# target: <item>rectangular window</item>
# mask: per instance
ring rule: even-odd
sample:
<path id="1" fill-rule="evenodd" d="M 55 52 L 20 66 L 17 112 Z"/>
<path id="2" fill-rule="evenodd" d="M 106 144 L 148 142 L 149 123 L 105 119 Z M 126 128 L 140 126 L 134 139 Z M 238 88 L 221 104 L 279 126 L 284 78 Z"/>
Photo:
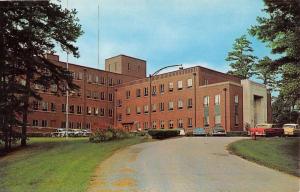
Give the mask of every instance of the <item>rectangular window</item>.
<path id="1" fill-rule="evenodd" d="M 66 104 L 62 104 L 62 112 L 66 112 Z"/>
<path id="2" fill-rule="evenodd" d="M 164 84 L 160 84 L 160 93 L 164 93 Z"/>
<path id="3" fill-rule="evenodd" d="M 148 122 L 144 122 L 144 129 L 147 130 L 148 130 L 149 127 Z"/>
<path id="4" fill-rule="evenodd" d="M 96 74 L 94 77 L 94 82 L 97 83 L 99 82 L 99 78 Z"/>
<path id="5" fill-rule="evenodd" d="M 120 121 L 122 121 L 122 114 L 120 112 L 117 116 L 117 120 Z"/>
<path id="6" fill-rule="evenodd" d="M 153 121 L 152 124 L 152 128 L 155 129 L 157 128 L 156 121 Z"/>
<path id="7" fill-rule="evenodd" d="M 39 108 L 39 101 L 34 100 L 33 103 L 33 108 L 34 110 L 38 110 Z"/>
<path id="8" fill-rule="evenodd" d="M 183 102 L 180 98 L 178 101 L 178 109 L 183 109 Z"/>
<path id="9" fill-rule="evenodd" d="M 89 74 L 88 73 L 87 78 L 88 83 L 91 83 L 92 81 L 92 76 L 93 75 Z"/>
<path id="10" fill-rule="evenodd" d="M 204 81 L 204 85 L 208 85 L 208 80 L 206 78 Z"/>
<path id="11" fill-rule="evenodd" d="M 105 116 L 105 109 L 104 108 L 100 108 L 100 116 L 103 116 L 101 117 Z"/>
<path id="12" fill-rule="evenodd" d="M 207 115 L 208 116 L 204 116 L 204 126 L 209 126 L 209 116 Z"/>
<path id="13" fill-rule="evenodd" d="M 239 101 L 238 95 L 235 95 L 234 100 L 236 104 L 240 102 Z"/>
<path id="14" fill-rule="evenodd" d="M 141 114 L 141 108 L 140 107 L 136 107 L 136 112 L 137 114 Z"/>
<path id="15" fill-rule="evenodd" d="M 83 73 L 82 72 L 78 72 L 77 77 L 78 80 L 82 80 L 83 78 Z"/>
<path id="16" fill-rule="evenodd" d="M 117 102 L 117 106 L 120 107 L 122 106 L 122 100 L 118 99 Z"/>
<path id="17" fill-rule="evenodd" d="M 51 103 L 51 111 L 54 112 L 56 111 L 56 107 L 55 103 Z"/>
<path id="18" fill-rule="evenodd" d="M 221 115 L 215 115 L 215 125 L 220 125 L 221 123 Z"/>
<path id="19" fill-rule="evenodd" d="M 209 96 L 204 96 L 204 106 L 208 106 L 209 104 Z"/>
<path id="20" fill-rule="evenodd" d="M 82 114 L 82 106 L 77 106 L 77 114 Z"/>
<path id="21" fill-rule="evenodd" d="M 183 86 L 183 85 L 182 81 L 178 81 L 177 84 L 177 88 L 178 90 L 182 90 Z"/>
<path id="22" fill-rule="evenodd" d="M 130 90 L 126 91 L 126 99 L 129 99 L 130 97 L 130 91 L 128 91 Z"/>
<path id="23" fill-rule="evenodd" d="M 215 105 L 220 105 L 220 95 L 215 95 Z"/>
<path id="24" fill-rule="evenodd" d="M 108 116 L 111 117 L 113 116 L 113 109 L 108 109 Z"/>
<path id="25" fill-rule="evenodd" d="M 87 90 L 87 98 L 91 98 L 91 90 Z"/>
<path id="26" fill-rule="evenodd" d="M 160 123 L 160 128 L 163 129 L 165 128 L 164 120 L 161 120 Z"/>
<path id="27" fill-rule="evenodd" d="M 74 113 L 75 109 L 75 106 L 74 105 L 70 105 L 69 108 L 69 113 Z"/>
<path id="28" fill-rule="evenodd" d="M 193 123 L 192 118 L 188 118 L 188 127 L 192 127 L 193 125 Z"/>
<path id="29" fill-rule="evenodd" d="M 152 96 L 156 96 L 156 86 L 152 86 Z"/>
<path id="30" fill-rule="evenodd" d="M 145 87 L 144 90 L 144 96 L 148 96 L 148 87 Z"/>
<path id="31" fill-rule="evenodd" d="M 187 107 L 190 108 L 192 108 L 192 98 L 188 98 L 188 103 Z"/>
<path id="32" fill-rule="evenodd" d="M 127 107 L 126 111 L 126 115 L 130 115 L 131 114 L 131 110 L 130 107 Z"/>
<path id="33" fill-rule="evenodd" d="M 144 108 L 144 113 L 148 113 L 149 111 L 149 109 L 148 105 L 145 105 Z"/>
<path id="34" fill-rule="evenodd" d="M 188 88 L 193 86 L 193 80 L 191 79 L 187 79 L 187 86 Z"/>
<path id="35" fill-rule="evenodd" d="M 160 107 L 160 111 L 164 111 L 164 103 L 162 101 L 159 105 Z"/>
<path id="36" fill-rule="evenodd" d="M 183 128 L 183 120 L 182 119 L 178 119 L 178 128 Z"/>
<path id="37" fill-rule="evenodd" d="M 171 103 L 170 101 L 168 107 L 169 111 L 172 111 L 174 108 L 174 104 L 171 100 Z"/>
<path id="38" fill-rule="evenodd" d="M 91 115 L 92 111 L 92 107 L 86 107 L 86 109 L 87 115 Z"/>
<path id="39" fill-rule="evenodd" d="M 44 111 L 48 111 L 48 102 L 46 102 L 42 101 L 42 110 Z"/>
<path id="40" fill-rule="evenodd" d="M 169 85 L 169 92 L 173 92 L 173 82 L 170 82 Z"/>
<path id="41" fill-rule="evenodd" d="M 111 93 L 108 94 L 108 99 L 109 101 L 113 101 L 113 94 Z"/>
<path id="42" fill-rule="evenodd" d="M 38 126 L 38 120 L 33 120 L 32 122 L 32 126 Z"/>
<path id="43" fill-rule="evenodd" d="M 238 95 L 235 95 L 234 100 L 234 118 L 235 126 L 238 126 L 239 122 L 239 115 L 238 110 L 239 100 Z"/>
<path id="44" fill-rule="evenodd" d="M 141 95 L 141 89 L 137 89 L 136 92 L 136 97 L 140 97 Z"/>
<path id="45" fill-rule="evenodd" d="M 96 117 L 99 113 L 99 109 L 98 108 L 94 108 L 94 114 Z"/>
<path id="46" fill-rule="evenodd" d="M 99 93 L 97 92 L 93 92 L 93 98 L 95 99 L 99 99 Z"/>
<path id="47" fill-rule="evenodd" d="M 100 98 L 101 100 L 105 100 L 105 92 L 101 92 L 100 94 Z"/>
<path id="48" fill-rule="evenodd" d="M 42 127 L 48 127 L 48 121 L 46 120 L 42 120 Z"/>
<path id="49" fill-rule="evenodd" d="M 174 125 L 174 121 L 173 120 L 169 120 L 169 128 L 172 129 Z"/>
<path id="50" fill-rule="evenodd" d="M 156 104 L 152 104 L 152 112 L 156 112 Z"/>

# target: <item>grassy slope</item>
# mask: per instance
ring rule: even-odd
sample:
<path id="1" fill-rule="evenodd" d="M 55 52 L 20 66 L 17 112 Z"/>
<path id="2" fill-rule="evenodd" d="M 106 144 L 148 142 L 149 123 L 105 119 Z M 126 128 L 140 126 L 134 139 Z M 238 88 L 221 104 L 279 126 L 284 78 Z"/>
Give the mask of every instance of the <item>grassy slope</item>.
<path id="1" fill-rule="evenodd" d="M 71 138 L 67 141 L 61 138 L 34 138 L 30 140 L 30 145 L 28 148 L 14 152 L 7 156 L 0 158 L 0 191 L 9 191 L 13 192 L 18 191 L 26 192 L 33 191 L 37 192 L 39 191 L 48 192 L 70 191 L 74 192 L 85 191 L 89 183 L 89 180 L 94 170 L 99 163 L 109 156 L 115 151 L 123 147 L 138 143 L 143 142 L 143 138 L 134 138 L 112 142 L 103 143 L 99 144 L 89 143 L 87 138 Z"/>
<path id="2" fill-rule="evenodd" d="M 256 140 L 242 140 L 232 143 L 227 148 L 234 153 L 248 160 L 256 162 L 265 166 L 272 168 L 289 173 L 300 177 L 298 164 L 299 160 L 299 138 L 259 138 Z"/>

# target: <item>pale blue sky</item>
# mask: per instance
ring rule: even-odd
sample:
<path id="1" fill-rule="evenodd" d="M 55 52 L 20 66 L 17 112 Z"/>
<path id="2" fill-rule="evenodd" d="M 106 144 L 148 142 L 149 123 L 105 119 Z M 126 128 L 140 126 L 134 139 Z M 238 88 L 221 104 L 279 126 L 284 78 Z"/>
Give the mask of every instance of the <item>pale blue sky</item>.
<path id="1" fill-rule="evenodd" d="M 97 68 L 97 6 L 99 1 L 100 7 L 100 69 L 104 69 L 104 59 L 113 56 L 120 54 L 124 54 L 147 60 L 148 65 L 147 70 L 147 74 L 156 70 L 163 66 L 174 64 L 183 64 L 187 67 L 198 65 L 225 72 L 229 69 L 228 64 L 225 60 L 227 53 L 231 50 L 234 39 L 246 33 L 249 27 L 256 24 L 256 17 L 263 14 L 261 10 L 263 7 L 263 0 L 90 0 L 86 1 L 82 0 L 69 0 L 68 4 L 70 8 L 76 8 L 78 11 L 78 17 L 85 33 L 79 38 L 77 43 L 81 55 L 79 59 L 70 57 L 70 62 L 91 67 Z M 255 51 L 255 55 L 262 57 L 270 54 L 270 51 L 260 42 L 250 37 Z M 61 59 L 66 61 L 66 54 L 59 52 Z M 62 0 L 62 4 L 66 5 L 67 0 Z"/>

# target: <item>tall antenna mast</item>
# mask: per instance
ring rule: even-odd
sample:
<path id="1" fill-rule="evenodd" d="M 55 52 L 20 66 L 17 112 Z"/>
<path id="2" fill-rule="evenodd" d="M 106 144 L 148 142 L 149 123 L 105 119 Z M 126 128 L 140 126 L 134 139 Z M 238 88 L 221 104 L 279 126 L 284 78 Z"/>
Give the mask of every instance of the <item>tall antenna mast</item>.
<path id="1" fill-rule="evenodd" d="M 66 138 L 67 139 L 68 139 L 69 119 L 69 87 L 67 84 L 66 97 L 66 136 L 65 134 Z M 66 65 L 68 72 L 69 70 L 69 52 L 67 49 L 67 60 Z M 67 1 L 67 10 L 68 8 L 68 0 Z"/>
<path id="2" fill-rule="evenodd" d="M 98 18 L 97 22 L 98 20 L 97 25 L 97 50 L 98 48 L 97 53 L 97 58 L 98 56 L 97 61 L 97 68 L 100 69 L 100 62 L 99 53 L 100 55 L 99 51 L 100 47 L 99 48 L 100 35 L 99 37 L 100 33 L 100 29 L 99 31 L 100 23 L 99 25 L 100 21 L 99 22 L 100 18 L 100 13 L 99 15 L 100 9 L 99 4 L 99 0 L 98 1 Z"/>

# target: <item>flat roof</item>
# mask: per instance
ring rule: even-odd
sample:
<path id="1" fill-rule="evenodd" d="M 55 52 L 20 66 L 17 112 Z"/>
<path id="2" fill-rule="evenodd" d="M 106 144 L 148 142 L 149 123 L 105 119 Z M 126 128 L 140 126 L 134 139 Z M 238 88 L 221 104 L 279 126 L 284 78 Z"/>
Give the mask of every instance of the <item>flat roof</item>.
<path id="1" fill-rule="evenodd" d="M 143 61 L 145 62 L 147 61 L 139 58 L 138 58 L 126 55 L 122 54 L 118 54 L 120 55 L 115 56 L 105 59 L 106 60 L 112 59 L 113 58 L 120 57 L 121 56 L 130 58 Z"/>

